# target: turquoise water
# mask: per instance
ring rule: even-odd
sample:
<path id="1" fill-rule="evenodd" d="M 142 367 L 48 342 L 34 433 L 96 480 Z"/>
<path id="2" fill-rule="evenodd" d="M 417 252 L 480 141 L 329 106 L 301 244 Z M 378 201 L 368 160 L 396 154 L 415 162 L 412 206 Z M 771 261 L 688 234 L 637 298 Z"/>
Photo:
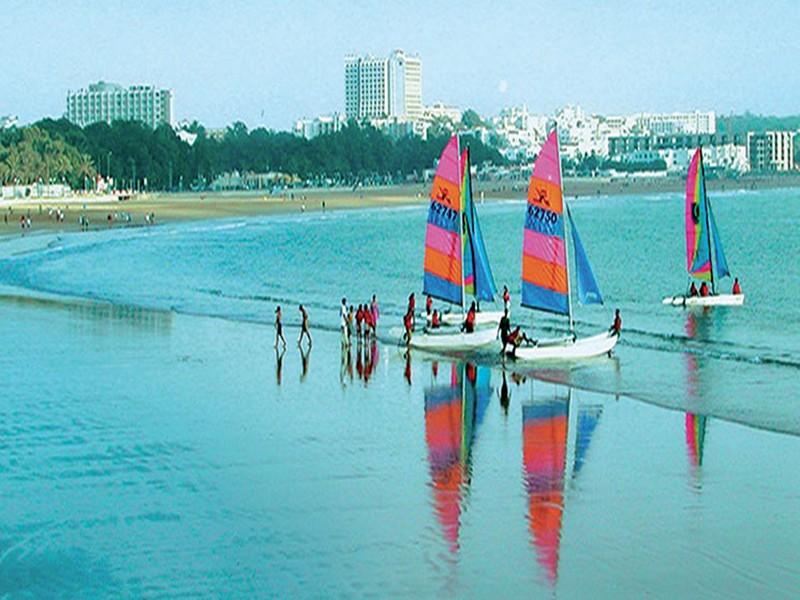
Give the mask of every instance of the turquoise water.
<path id="1" fill-rule="evenodd" d="M 398 322 L 408 293 L 421 285 L 423 207 L 234 220 L 2 241 L 0 335 L 6 348 L 0 359 L 6 385 L 0 404 L 0 597 L 64 597 L 212 595 L 286 597 L 355 596 L 496 597 L 499 590 L 515 596 L 791 597 L 799 588 L 800 401 L 797 396 L 800 350 L 797 266 L 800 206 L 794 190 L 718 195 L 712 199 L 732 270 L 740 277 L 748 299 L 745 307 L 692 312 L 660 305 L 660 298 L 685 288 L 680 196 L 578 200 L 571 206 L 608 305 L 576 309 L 580 332 L 608 326 L 615 306 L 623 311 L 624 335 L 615 357 L 568 367 L 551 365 L 504 375 L 492 356 L 480 356 L 479 385 L 470 392 L 469 367 L 419 356 L 404 358 L 388 335 L 362 353 L 342 354 L 336 329 L 340 296 L 358 304 L 377 292 L 382 309 L 381 331 Z M 483 230 L 498 284 L 508 283 L 517 300 L 523 204 L 513 202 L 480 206 Z M 306 356 L 293 345 L 298 301 L 309 307 L 315 346 Z M 290 348 L 276 356 L 271 321 L 275 303 L 284 305 Z M 514 315 L 544 336 L 563 326 L 561 320 L 514 309 Z M 523 428 L 523 415 L 549 406 L 540 436 Z M 440 398 L 447 399 L 446 412 L 435 413 Z"/>

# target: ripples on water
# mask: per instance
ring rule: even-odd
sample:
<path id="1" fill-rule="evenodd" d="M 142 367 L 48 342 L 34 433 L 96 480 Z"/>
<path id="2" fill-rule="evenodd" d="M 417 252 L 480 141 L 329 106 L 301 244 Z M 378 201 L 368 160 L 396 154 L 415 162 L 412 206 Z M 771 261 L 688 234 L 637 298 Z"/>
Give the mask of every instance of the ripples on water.
<path id="1" fill-rule="evenodd" d="M 578 310 L 582 328 L 606 326 L 612 307 L 621 306 L 626 332 L 616 357 L 564 368 L 553 365 L 504 374 L 489 354 L 472 365 L 402 356 L 390 339 L 342 353 L 336 334 L 338 298 L 344 293 L 355 303 L 380 295 L 384 331 L 401 313 L 407 292 L 419 286 L 423 210 L 357 212 L 94 233 L 33 242 L 2 264 L 1 282 L 39 291 L 34 295 L 7 288 L 0 303 L 0 332 L 8 350 L 0 359 L 7 386 L 0 404 L 0 492 L 4 508 L 0 532 L 0 597 L 233 595 L 238 596 L 494 596 L 498 594 L 579 597 L 591 590 L 602 596 L 790 596 L 800 585 L 797 565 L 798 439 L 728 423 L 799 433 L 796 391 L 798 335 L 784 324 L 798 317 L 789 270 L 745 254 L 748 212 L 728 196 L 714 203 L 730 262 L 745 284 L 749 304 L 740 310 L 693 312 L 661 307 L 660 296 L 682 286 L 682 239 L 648 223 L 679 223 L 680 198 L 668 196 L 644 202 L 627 199 L 575 202 L 574 212 L 610 307 Z M 517 281 L 520 204 L 481 207 L 484 232 L 499 283 Z M 286 353 L 275 353 L 270 323 L 274 304 L 281 303 L 292 322 L 298 300 L 310 307 L 316 343 L 310 353 L 299 352 L 289 331 Z M 787 206 L 766 246 L 793 250 L 782 234 L 798 217 L 785 192 L 747 197 L 747 210 Z M 558 320 L 525 314 L 541 330 L 555 330 Z M 665 410 L 629 399 L 640 398 L 678 410 Z M 649 251 L 630 254 L 646 237 Z"/>

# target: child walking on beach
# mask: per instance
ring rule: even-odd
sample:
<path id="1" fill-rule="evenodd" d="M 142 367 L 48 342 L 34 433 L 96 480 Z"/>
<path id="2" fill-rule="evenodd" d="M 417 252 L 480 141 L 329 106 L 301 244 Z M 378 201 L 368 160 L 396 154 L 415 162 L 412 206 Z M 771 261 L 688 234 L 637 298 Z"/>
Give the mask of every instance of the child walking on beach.
<path id="1" fill-rule="evenodd" d="M 308 339 L 308 347 L 310 348 L 312 345 L 312 340 L 308 326 L 308 315 L 306 310 L 301 303 L 299 306 L 299 311 L 301 314 L 301 331 L 298 340 L 298 346 L 300 346 L 305 335 Z"/>

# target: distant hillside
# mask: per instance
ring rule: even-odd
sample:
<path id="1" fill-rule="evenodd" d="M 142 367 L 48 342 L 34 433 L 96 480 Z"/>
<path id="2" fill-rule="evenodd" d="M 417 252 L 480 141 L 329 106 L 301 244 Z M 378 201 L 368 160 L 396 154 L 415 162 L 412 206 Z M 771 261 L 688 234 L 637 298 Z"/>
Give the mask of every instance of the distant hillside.
<path id="1" fill-rule="evenodd" d="M 784 117 L 762 115 L 758 115 L 747 112 L 739 115 L 734 114 L 730 115 L 717 115 L 717 132 L 731 134 L 743 134 L 749 131 L 762 132 L 769 130 L 786 130 L 797 131 L 800 127 L 800 115 L 782 116 Z"/>

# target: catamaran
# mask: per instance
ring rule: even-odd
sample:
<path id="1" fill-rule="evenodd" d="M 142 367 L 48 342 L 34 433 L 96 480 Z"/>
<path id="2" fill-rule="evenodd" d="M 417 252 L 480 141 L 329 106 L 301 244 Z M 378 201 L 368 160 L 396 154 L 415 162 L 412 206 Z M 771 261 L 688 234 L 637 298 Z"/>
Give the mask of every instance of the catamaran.
<path id="1" fill-rule="evenodd" d="M 730 275 L 729 269 L 706 190 L 702 154 L 702 149 L 698 148 L 693 157 L 687 174 L 685 208 L 685 219 L 687 266 L 689 277 L 711 284 L 711 296 L 693 296 L 688 294 L 665 297 L 661 303 L 676 306 L 729 306 L 742 305 L 744 301 L 744 294 L 716 294 L 716 284 L 719 279 Z"/>
<path id="2" fill-rule="evenodd" d="M 555 128 L 550 134 L 537 157 L 529 185 L 523 244 L 521 303 L 523 307 L 568 316 L 570 336 L 562 338 L 538 341 L 535 346 L 517 348 L 515 354 L 516 360 L 569 359 L 586 358 L 610 353 L 618 341 L 619 333 L 607 330 L 591 337 L 579 338 L 575 335 L 569 273 L 569 250 L 566 234 L 568 220 L 575 253 L 575 266 L 579 301 L 583 304 L 602 304 L 603 299 L 570 211 L 563 198 L 560 157 L 557 133 Z"/>
<path id="3" fill-rule="evenodd" d="M 472 200 L 468 149 L 461 153 L 458 136 L 454 134 L 449 141 L 440 158 L 432 186 L 425 241 L 423 293 L 461 308 L 459 316 L 448 315 L 450 323 L 464 321 L 466 295 L 472 295 L 478 300 L 492 301 L 497 290 L 493 279 L 474 204 Z M 473 332 L 433 331 L 415 332 L 409 345 L 420 349 L 461 351 L 475 349 L 492 344 L 496 338 L 496 330 L 492 328 L 477 329 Z M 499 322 L 502 313 L 477 313 L 476 325 Z"/>

